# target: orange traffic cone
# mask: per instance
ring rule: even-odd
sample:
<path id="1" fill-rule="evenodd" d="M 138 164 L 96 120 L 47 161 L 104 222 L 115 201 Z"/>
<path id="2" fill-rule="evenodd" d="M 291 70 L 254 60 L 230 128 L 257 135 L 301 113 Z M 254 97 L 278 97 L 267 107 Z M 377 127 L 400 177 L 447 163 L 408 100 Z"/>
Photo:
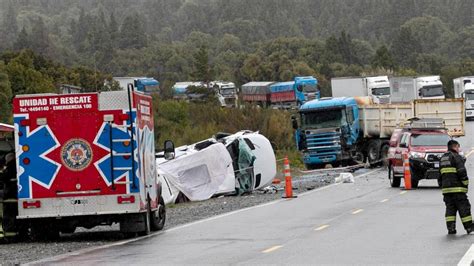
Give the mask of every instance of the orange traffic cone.
<path id="1" fill-rule="evenodd" d="M 282 198 L 295 198 L 297 197 L 293 195 L 292 183 L 292 179 L 291 174 L 289 161 L 287 156 L 285 156 L 284 161 L 284 166 L 285 184 L 285 196 Z"/>
<path id="2" fill-rule="evenodd" d="M 404 160 L 403 164 L 404 168 L 404 179 L 405 189 L 408 190 L 412 189 L 411 180 L 411 173 L 409 160 L 408 153 L 405 153 L 404 156 Z"/>

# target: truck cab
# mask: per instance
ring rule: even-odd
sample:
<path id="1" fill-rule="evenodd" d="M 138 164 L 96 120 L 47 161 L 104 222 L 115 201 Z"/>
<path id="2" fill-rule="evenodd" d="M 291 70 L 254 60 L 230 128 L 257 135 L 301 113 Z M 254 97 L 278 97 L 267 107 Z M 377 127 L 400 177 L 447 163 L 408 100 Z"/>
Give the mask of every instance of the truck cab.
<path id="1" fill-rule="evenodd" d="M 117 81 L 122 89 L 123 90 L 127 90 L 127 88 L 129 84 L 133 84 L 134 88 L 134 90 L 142 92 L 159 92 L 159 84 L 160 84 L 157 80 L 153 78 L 143 77 L 114 77 L 113 79 Z"/>
<path id="2" fill-rule="evenodd" d="M 320 97 L 320 91 L 318 85 L 318 80 L 312 76 L 303 76 L 299 77 L 294 77 L 294 82 L 296 97 L 301 104 L 308 101 L 321 98 Z"/>
<path id="3" fill-rule="evenodd" d="M 307 168 L 313 168 L 317 165 L 329 163 L 334 164 L 351 158 L 351 147 L 356 144 L 359 134 L 359 117 L 357 101 L 353 98 L 321 98 L 323 99 L 310 101 L 302 105 L 299 110 L 300 118 L 300 128 L 294 120 L 293 125 L 296 130 L 296 139 L 298 150 L 302 151 L 303 155 L 303 160 Z"/>
<path id="4" fill-rule="evenodd" d="M 222 107 L 235 107 L 237 106 L 238 98 L 238 92 L 235 83 L 231 82 L 223 81 L 214 81 L 209 83 L 210 87 L 214 88 L 217 97 Z"/>
<path id="5" fill-rule="evenodd" d="M 387 76 L 377 76 L 375 77 L 369 77 L 365 78 L 366 85 L 367 89 L 367 95 L 371 97 L 374 103 L 381 104 L 390 103 L 390 88 L 389 81 Z"/>
<path id="6" fill-rule="evenodd" d="M 416 86 L 419 98 L 420 99 L 445 99 L 445 97 L 442 83 L 439 76 L 427 76 L 423 77 L 418 77 L 416 80 Z"/>
<path id="7" fill-rule="evenodd" d="M 399 187 L 404 173 L 404 154 L 408 155 L 412 180 L 411 181 L 413 187 L 416 188 L 420 180 L 425 179 L 438 179 L 439 175 L 439 163 L 442 155 L 447 152 L 447 143 L 451 138 L 447 131 L 444 127 L 444 123 L 442 119 L 418 119 L 412 120 L 410 124 L 404 127 L 395 129 L 390 140 L 390 147 L 388 155 L 389 165 L 389 179 L 392 187 Z"/>

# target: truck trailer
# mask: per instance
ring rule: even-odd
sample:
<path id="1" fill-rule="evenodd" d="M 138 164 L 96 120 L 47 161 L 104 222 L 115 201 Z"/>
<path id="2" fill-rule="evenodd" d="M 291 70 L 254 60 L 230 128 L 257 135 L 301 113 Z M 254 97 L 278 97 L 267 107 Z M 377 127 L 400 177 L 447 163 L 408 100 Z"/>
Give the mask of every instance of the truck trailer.
<path id="1" fill-rule="evenodd" d="M 263 107 L 270 106 L 277 109 L 289 109 L 298 107 L 308 100 L 317 99 L 321 98 L 317 79 L 311 76 L 302 76 L 300 77 L 295 77 L 293 81 L 283 82 L 252 82 L 242 85 L 242 98 L 244 102 L 255 103 Z"/>
<path id="2" fill-rule="evenodd" d="M 340 77 L 331 79 L 331 83 L 332 97 L 354 97 L 367 96 L 371 97 L 373 102 L 383 104 L 390 103 L 390 87 L 389 83 L 388 76 L 376 76 L 372 77 Z"/>
<path id="3" fill-rule="evenodd" d="M 302 152 L 304 164 L 309 168 L 313 168 L 319 165 L 329 164 L 338 165 L 342 163 L 362 163 L 367 161 L 372 165 L 386 162 L 386 158 L 389 147 L 389 140 L 394 130 L 409 119 L 414 117 L 423 118 L 443 118 L 450 134 L 454 136 L 464 136 L 464 116 L 462 99 L 436 100 L 416 100 L 410 103 L 400 104 L 373 104 L 369 97 L 343 97 L 341 98 L 325 98 L 308 102 L 301 106 L 299 110 L 300 118 L 299 126 L 297 119 L 293 116 L 293 127 L 296 131 L 295 135 L 298 150 Z"/>
<path id="4" fill-rule="evenodd" d="M 468 76 L 466 77 L 460 77 L 453 80 L 455 98 L 464 98 L 465 102 L 465 112 L 466 120 L 472 120 L 474 117 L 474 76 Z"/>
<path id="5" fill-rule="evenodd" d="M 420 99 L 445 99 L 444 88 L 439 76 L 423 76 L 421 77 L 390 77 L 389 79 L 390 85 L 391 103 L 407 103 L 413 100 Z"/>
<path id="6" fill-rule="evenodd" d="M 113 77 L 113 80 L 118 81 L 119 85 L 122 90 L 126 91 L 128 87 L 128 84 L 133 84 L 135 90 L 145 92 L 143 91 L 154 92 L 159 92 L 159 83 L 156 79 L 147 77 Z"/>
<path id="7" fill-rule="evenodd" d="M 41 94 L 17 95 L 13 100 L 15 136 L 18 212 L 17 221 L 25 228 L 29 228 L 32 234 L 44 238 L 58 237 L 59 232 L 70 233 L 77 227 L 91 228 L 98 225 L 120 224 L 120 230 L 125 233 L 147 234 L 152 230 L 162 229 L 165 221 L 165 208 L 161 194 L 161 186 L 156 183 L 157 173 L 155 158 L 154 125 L 152 97 L 140 91 L 134 91 L 130 84 L 128 91 L 114 91 L 97 93 L 61 94 Z"/>

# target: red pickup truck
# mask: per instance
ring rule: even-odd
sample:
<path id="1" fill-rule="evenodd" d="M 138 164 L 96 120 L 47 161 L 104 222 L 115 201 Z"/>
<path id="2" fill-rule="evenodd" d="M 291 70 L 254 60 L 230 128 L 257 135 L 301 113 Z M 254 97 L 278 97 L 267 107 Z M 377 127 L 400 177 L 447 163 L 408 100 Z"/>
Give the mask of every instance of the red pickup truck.
<path id="1" fill-rule="evenodd" d="M 430 128 L 413 128 L 407 127 L 401 128 L 395 130 L 390 140 L 390 146 L 388 154 L 388 176 L 392 187 L 399 187 L 404 174 L 403 161 L 404 155 L 408 153 L 411 173 L 411 183 L 413 188 L 417 188 L 420 179 L 438 179 L 439 175 L 439 162 L 441 157 L 447 150 L 447 143 L 451 138 L 446 129 Z"/>

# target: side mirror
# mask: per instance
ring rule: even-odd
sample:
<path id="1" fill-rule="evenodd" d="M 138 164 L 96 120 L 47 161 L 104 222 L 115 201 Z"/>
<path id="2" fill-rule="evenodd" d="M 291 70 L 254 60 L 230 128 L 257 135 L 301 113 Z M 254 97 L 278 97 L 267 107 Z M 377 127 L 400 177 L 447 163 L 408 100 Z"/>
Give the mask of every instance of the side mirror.
<path id="1" fill-rule="evenodd" d="M 298 128 L 298 124 L 297 120 L 295 116 L 291 116 L 292 124 L 293 129 L 297 130 Z"/>
<path id="2" fill-rule="evenodd" d="M 303 90 L 303 85 L 299 84 L 301 85 L 297 85 L 297 90 L 300 92 L 304 91 Z"/>
<path id="3" fill-rule="evenodd" d="M 175 148 L 174 143 L 170 140 L 166 140 L 164 143 L 164 158 L 167 160 L 171 160 L 175 158 Z"/>

